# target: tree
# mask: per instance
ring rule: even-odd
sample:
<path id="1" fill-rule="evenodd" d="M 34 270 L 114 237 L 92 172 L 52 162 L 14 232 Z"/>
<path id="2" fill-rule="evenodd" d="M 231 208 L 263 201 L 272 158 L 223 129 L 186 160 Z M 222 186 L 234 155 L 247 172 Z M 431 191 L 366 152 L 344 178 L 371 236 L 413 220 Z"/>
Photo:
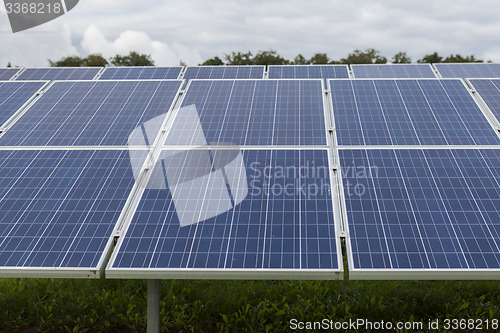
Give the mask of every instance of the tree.
<path id="1" fill-rule="evenodd" d="M 84 65 L 84 61 L 81 57 L 77 56 L 71 56 L 63 58 L 61 60 L 54 62 L 49 59 L 50 66 L 53 67 L 81 67 Z"/>
<path id="2" fill-rule="evenodd" d="M 253 59 L 253 64 L 258 65 L 284 65 L 289 63 L 289 61 L 283 58 L 279 55 L 278 56 L 277 51 L 273 50 L 268 50 L 270 51 L 261 51 L 257 54 L 255 56 Z"/>
<path id="3" fill-rule="evenodd" d="M 307 59 L 305 59 L 305 58 L 302 54 L 298 54 L 294 59 L 292 63 L 292 64 L 297 65 L 304 65 L 309 63 Z"/>
<path id="4" fill-rule="evenodd" d="M 92 67 L 103 67 L 107 65 L 108 63 L 108 61 L 100 54 L 90 54 L 90 55 L 83 59 L 83 66 Z"/>
<path id="5" fill-rule="evenodd" d="M 11 68 L 12 66 L 10 62 L 8 62 L 7 67 L 7 68 Z"/>
<path id="6" fill-rule="evenodd" d="M 326 53 L 316 53 L 309 61 L 309 63 L 314 64 L 326 64 L 330 63 L 330 59 L 328 57 Z"/>
<path id="7" fill-rule="evenodd" d="M 483 62 L 483 60 L 480 60 L 476 59 L 474 55 L 463 57 L 462 56 L 458 54 L 454 55 L 452 54 L 443 61 L 445 63 L 456 63 L 475 62 Z"/>
<path id="8" fill-rule="evenodd" d="M 211 58 L 207 60 L 203 63 L 202 62 L 201 66 L 219 66 L 224 65 L 224 62 L 217 56 L 213 57 L 215 58 Z"/>
<path id="9" fill-rule="evenodd" d="M 393 63 L 411 63 L 412 61 L 410 57 L 408 56 L 406 52 L 400 52 L 395 55 L 394 56 L 391 61 Z"/>
<path id="10" fill-rule="evenodd" d="M 250 52 L 245 53 L 237 52 L 239 53 L 233 52 L 229 55 L 225 55 L 227 65 L 251 65 L 253 64 L 252 53 Z"/>
<path id="11" fill-rule="evenodd" d="M 443 58 L 440 56 L 439 56 L 437 52 L 432 53 L 434 54 L 427 55 L 425 56 L 421 59 L 416 62 L 420 63 L 441 63 Z"/>
<path id="12" fill-rule="evenodd" d="M 117 55 L 114 57 L 110 59 L 110 63 L 116 66 L 153 66 L 155 65 L 150 55 L 143 54 L 139 54 L 136 52 L 132 51 L 129 55 L 125 56 Z"/>
<path id="13" fill-rule="evenodd" d="M 380 64 L 387 63 L 387 58 L 379 55 L 379 51 L 372 49 L 366 49 L 364 52 L 357 49 L 352 53 L 346 58 L 341 59 L 341 63 L 346 64 L 371 64 L 375 63 Z"/>

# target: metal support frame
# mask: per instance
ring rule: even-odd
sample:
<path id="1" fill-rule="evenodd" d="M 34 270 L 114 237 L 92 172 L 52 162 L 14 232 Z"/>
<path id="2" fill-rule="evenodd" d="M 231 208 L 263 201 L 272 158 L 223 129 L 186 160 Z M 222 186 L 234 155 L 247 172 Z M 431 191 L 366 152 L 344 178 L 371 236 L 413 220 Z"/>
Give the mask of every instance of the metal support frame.
<path id="1" fill-rule="evenodd" d="M 161 280 L 147 280 L 147 333 L 159 333 L 161 324 L 160 309 L 160 300 L 161 284 Z"/>

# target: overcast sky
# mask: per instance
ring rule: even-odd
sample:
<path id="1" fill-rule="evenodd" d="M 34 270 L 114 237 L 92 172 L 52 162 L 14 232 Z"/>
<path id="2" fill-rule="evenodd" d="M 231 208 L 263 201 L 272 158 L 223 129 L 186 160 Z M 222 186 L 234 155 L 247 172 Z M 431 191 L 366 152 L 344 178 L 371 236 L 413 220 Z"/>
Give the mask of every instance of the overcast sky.
<path id="1" fill-rule="evenodd" d="M 24 32 L 12 34 L 3 3 L 0 6 L 0 66 L 5 66 L 8 62 L 20 66 L 48 66 L 48 59 L 57 60 L 65 56 L 74 55 L 86 56 L 90 53 L 101 53 L 106 57 L 135 51 L 151 54 L 157 65 L 178 65 L 181 60 L 190 65 L 195 65 L 214 56 L 221 56 L 232 51 L 253 51 L 275 49 L 283 57 L 292 59 L 300 52 L 308 59 L 315 53 L 327 53 L 331 59 L 339 59 L 356 49 L 375 48 L 388 58 L 400 51 L 406 51 L 415 61 L 430 53 L 436 51 L 445 56 L 457 53 L 464 55 L 472 54 L 481 59 L 500 62 L 500 3 L 496 0 L 421 0 L 417 1 L 301 0 L 278 1 L 274 0 L 175 0 L 80 0 L 79 5 L 67 14 L 51 22 Z"/>

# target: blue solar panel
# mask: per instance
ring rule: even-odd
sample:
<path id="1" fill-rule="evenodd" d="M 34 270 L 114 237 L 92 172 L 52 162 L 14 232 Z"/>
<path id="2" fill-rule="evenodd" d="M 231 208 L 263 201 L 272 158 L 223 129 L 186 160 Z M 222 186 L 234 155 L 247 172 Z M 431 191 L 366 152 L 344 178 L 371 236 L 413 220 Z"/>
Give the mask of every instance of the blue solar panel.
<path id="1" fill-rule="evenodd" d="M 129 135 L 141 124 L 157 116 L 166 115 L 174 100 L 182 81 L 89 81 L 85 82 L 56 82 L 0 139 L 0 146 L 97 146 L 127 145 Z M 158 133 L 162 123 L 158 122 L 148 129 L 149 133 Z"/>
<path id="2" fill-rule="evenodd" d="M 334 79 L 349 78 L 348 68 L 347 65 L 299 65 L 297 66 L 269 66 L 269 71 L 268 75 L 269 79 Z"/>
<path id="3" fill-rule="evenodd" d="M 330 80 L 332 100 L 338 141 L 339 145 L 500 145 L 500 139 L 463 83 L 459 80 L 421 80 Z"/>
<path id="4" fill-rule="evenodd" d="M 410 269 L 405 278 L 432 277 L 436 270 L 456 270 L 464 273 L 454 276 L 440 274 L 441 278 L 463 278 L 479 269 L 500 269 L 500 150 L 445 150 L 420 150 L 340 150 L 340 154 L 347 211 L 347 221 L 350 233 L 351 277 L 376 276 L 383 278 L 398 274 L 398 270 Z M 486 277 L 487 271 L 475 276 Z M 419 276 L 415 271 L 421 271 Z"/>
<path id="5" fill-rule="evenodd" d="M 494 115 L 500 124 L 500 79 L 494 80 L 470 80 L 470 81 L 476 90 L 487 105 L 490 110 Z"/>
<path id="6" fill-rule="evenodd" d="M 290 279 L 298 278 L 294 274 L 306 274 L 310 278 L 320 273 L 325 279 L 334 277 L 334 271 L 339 271 L 338 247 L 334 223 L 328 154 L 326 150 L 245 150 L 241 153 L 243 165 L 232 164 L 224 169 L 224 178 L 214 170 L 203 170 L 205 157 L 211 158 L 206 150 L 193 150 L 188 153 L 170 150 L 162 151 L 158 165 L 160 175 L 167 175 L 169 189 L 146 189 L 134 217 L 107 270 L 108 276 L 132 276 L 137 268 L 135 278 L 152 273 L 163 272 L 162 278 L 173 278 L 175 273 L 181 272 L 183 278 L 231 278 L 234 270 L 240 270 L 240 278 L 265 278 L 277 271 L 288 270 L 281 278 Z M 170 178 L 173 167 L 177 173 L 189 168 L 187 175 L 198 174 L 200 178 L 191 178 L 183 184 L 186 195 L 180 198 L 179 185 Z M 196 223 L 181 227 L 188 213 L 195 213 Z M 236 186 L 230 187 L 226 179 L 233 179 L 236 174 Z M 200 192 L 206 193 L 204 202 L 198 200 Z M 219 178 L 225 185 L 219 184 Z"/>
<path id="7" fill-rule="evenodd" d="M 110 238 L 129 194 L 134 184 L 134 180 L 128 151 L 113 151 L 85 150 L 79 151 L 57 150 L 41 151 L 37 150 L 11 151 L 0 151 L 0 276 L 7 276 L 12 269 L 18 276 L 22 276 L 23 269 L 46 269 L 46 275 L 54 277 L 66 270 L 85 268 L 95 270 L 102 262 L 105 248 L 111 246 Z M 98 272 L 91 273 L 87 271 L 87 276 L 98 276 Z"/>
<path id="8" fill-rule="evenodd" d="M 28 68 L 23 71 L 16 80 L 93 80 L 102 68 L 98 67 L 81 67 L 77 68 L 67 67 L 55 67 L 53 68 Z"/>
<path id="9" fill-rule="evenodd" d="M 0 68 L 0 81 L 6 80 L 10 80 L 19 70 L 19 68 Z"/>
<path id="10" fill-rule="evenodd" d="M 372 65 L 351 65 L 352 70 L 355 78 L 437 78 L 431 67 L 430 64 L 389 64 L 379 65 L 376 64 Z"/>
<path id="11" fill-rule="evenodd" d="M 500 64 L 486 63 L 452 63 L 448 64 L 434 64 L 443 78 L 500 78 Z"/>
<path id="12" fill-rule="evenodd" d="M 195 106 L 199 114 L 199 119 L 208 143 L 231 143 L 239 145 L 326 145 L 326 132 L 323 101 L 322 84 L 321 80 L 224 80 L 214 81 L 204 80 L 191 82 L 181 107 Z M 177 129 L 174 135 L 170 135 L 167 139 L 166 145 L 184 145 L 192 140 L 193 135 L 192 124 L 185 124 L 182 108 L 172 126 Z"/>
<path id="13" fill-rule="evenodd" d="M 129 80 L 152 79 L 178 79 L 180 72 L 181 74 L 182 67 L 111 67 L 106 69 L 100 77 L 100 80 L 110 80 L 108 79 L 117 80 Z"/>
<path id="14" fill-rule="evenodd" d="M 200 79 L 264 79 L 265 66 L 199 66 L 197 67 L 187 67 L 186 73 L 184 75 L 183 79 L 187 80 Z"/>
<path id="15" fill-rule="evenodd" d="M 27 102 L 43 87 L 46 82 L 21 82 L 12 81 L 8 82 L 0 82 L 0 127 L 10 118 Z"/>

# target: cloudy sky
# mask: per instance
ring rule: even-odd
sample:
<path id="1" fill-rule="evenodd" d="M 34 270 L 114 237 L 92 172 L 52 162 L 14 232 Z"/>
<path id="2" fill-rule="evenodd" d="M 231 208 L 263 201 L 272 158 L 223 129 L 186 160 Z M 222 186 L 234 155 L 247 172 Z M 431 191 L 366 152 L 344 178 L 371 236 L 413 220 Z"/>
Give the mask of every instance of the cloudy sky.
<path id="1" fill-rule="evenodd" d="M 214 56 L 222 56 L 233 51 L 253 51 L 274 49 L 285 58 L 293 59 L 300 52 L 307 58 L 319 52 L 328 54 L 330 58 L 339 59 L 356 49 L 375 48 L 388 58 L 400 51 L 406 51 L 414 61 L 436 51 L 445 56 L 457 53 L 464 55 L 474 54 L 478 58 L 500 62 L 500 22 L 498 18 L 500 6 L 497 0 L 421 0 L 417 1 L 303 0 L 280 1 L 276 0 L 139 0 L 80 0 L 79 5 L 67 14 L 47 24 L 16 34 L 11 32 L 3 2 L 0 6 L 0 66 L 5 66 L 8 62 L 20 66 L 48 66 L 48 59 L 57 60 L 65 56 L 74 55 L 86 56 L 91 53 L 101 53 L 106 57 L 135 51 L 151 54 L 157 65 L 178 65 L 181 60 L 192 66 Z"/>

